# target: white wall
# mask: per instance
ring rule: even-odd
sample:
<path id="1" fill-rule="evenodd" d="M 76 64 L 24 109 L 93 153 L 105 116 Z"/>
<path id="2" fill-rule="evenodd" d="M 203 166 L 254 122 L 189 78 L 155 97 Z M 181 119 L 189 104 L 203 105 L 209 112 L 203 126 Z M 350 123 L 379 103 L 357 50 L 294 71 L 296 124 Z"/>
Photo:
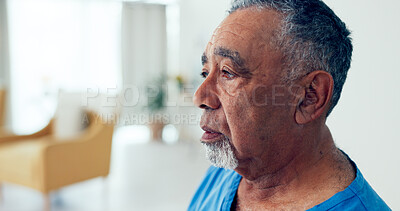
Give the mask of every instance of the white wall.
<path id="1" fill-rule="evenodd" d="M 214 30 L 226 16 L 230 4 L 230 0 L 180 0 L 180 10 L 181 21 L 180 30 L 180 67 L 181 73 L 192 80 L 200 79 L 201 63 L 201 56 L 205 49 L 206 45 L 210 38 Z"/>
<path id="2" fill-rule="evenodd" d="M 390 0 L 375 1 L 367 0 L 326 0 L 326 2 L 347 25 L 351 29 L 354 47 L 353 60 L 343 92 L 341 100 L 329 119 L 328 123 L 338 146 L 348 153 L 356 162 L 366 178 L 372 186 L 388 204 L 394 210 L 400 210 L 400 181 L 400 170 L 399 166 L 400 158 L 399 152 L 400 144 L 399 122 L 400 118 L 400 82 L 399 54 L 400 44 L 400 29 L 399 25 L 400 15 L 397 10 L 400 6 L 400 1 Z"/>
<path id="3" fill-rule="evenodd" d="M 353 60 L 340 102 L 329 118 L 328 123 L 337 145 L 349 154 L 352 159 L 356 162 L 368 181 L 393 210 L 400 210 L 400 181 L 400 170 L 399 166 L 400 158 L 398 150 L 400 138 L 400 126 L 398 122 L 400 118 L 400 82 L 400 71 L 398 66 L 400 43 L 400 28 L 398 22 L 400 14 L 395 12 L 400 6 L 400 2 L 393 0 L 372 1 L 368 0 L 326 0 L 326 2 L 347 25 L 353 31 L 354 49 Z M 181 5 L 181 46 L 180 59 L 181 71 L 192 74 L 195 79 L 201 69 L 200 57 L 213 30 L 225 16 L 230 0 L 182 0 Z"/>

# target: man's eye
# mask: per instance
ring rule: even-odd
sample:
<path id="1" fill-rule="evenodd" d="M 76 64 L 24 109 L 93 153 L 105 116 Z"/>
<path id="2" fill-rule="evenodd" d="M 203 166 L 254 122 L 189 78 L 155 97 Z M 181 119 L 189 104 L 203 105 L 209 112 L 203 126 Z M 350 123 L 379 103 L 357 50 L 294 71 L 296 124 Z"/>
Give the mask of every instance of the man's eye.
<path id="1" fill-rule="evenodd" d="M 204 78 L 206 78 L 208 75 L 208 73 L 203 71 L 203 73 L 202 71 L 200 75 Z"/>
<path id="2" fill-rule="evenodd" d="M 222 75 L 223 77 L 228 79 L 232 79 L 236 77 L 236 75 L 230 72 L 224 68 L 223 70 L 222 68 Z"/>

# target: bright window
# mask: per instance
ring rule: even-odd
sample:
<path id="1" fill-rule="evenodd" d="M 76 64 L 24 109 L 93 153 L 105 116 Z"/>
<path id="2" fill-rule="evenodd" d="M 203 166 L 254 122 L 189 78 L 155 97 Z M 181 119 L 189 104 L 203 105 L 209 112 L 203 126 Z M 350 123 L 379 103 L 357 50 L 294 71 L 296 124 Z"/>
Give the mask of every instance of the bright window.
<path id="1" fill-rule="evenodd" d="M 8 0 L 10 43 L 11 95 L 12 115 L 13 119 L 12 126 L 16 133 L 31 133 L 43 127 L 53 115 L 55 109 L 58 90 L 79 92 L 91 88 L 116 88 L 120 83 L 120 44 L 121 2 L 112 1 L 54 0 Z"/>

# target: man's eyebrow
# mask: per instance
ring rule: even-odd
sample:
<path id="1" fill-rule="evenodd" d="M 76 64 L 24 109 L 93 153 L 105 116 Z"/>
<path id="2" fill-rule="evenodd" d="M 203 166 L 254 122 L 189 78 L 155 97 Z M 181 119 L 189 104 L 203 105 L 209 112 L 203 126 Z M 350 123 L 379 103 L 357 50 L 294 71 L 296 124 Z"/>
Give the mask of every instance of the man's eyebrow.
<path id="1" fill-rule="evenodd" d="M 240 73 L 245 74 L 243 75 L 251 76 L 251 72 L 246 68 L 244 59 L 240 56 L 239 52 L 235 51 L 222 47 L 216 47 L 214 51 L 214 55 L 221 56 L 227 58 L 229 58 L 234 64 L 239 72 Z"/>
<path id="2" fill-rule="evenodd" d="M 208 58 L 205 53 L 203 53 L 201 59 L 202 64 L 203 66 L 208 62 Z"/>

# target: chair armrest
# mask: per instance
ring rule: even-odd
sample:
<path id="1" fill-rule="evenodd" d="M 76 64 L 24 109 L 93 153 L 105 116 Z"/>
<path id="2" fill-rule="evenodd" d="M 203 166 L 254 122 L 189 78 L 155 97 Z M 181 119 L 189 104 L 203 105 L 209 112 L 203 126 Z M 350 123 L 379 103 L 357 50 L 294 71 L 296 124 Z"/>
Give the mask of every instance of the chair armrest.
<path id="1" fill-rule="evenodd" d="M 8 135 L 1 137 L 0 138 L 0 144 L 6 142 L 13 141 L 17 141 L 29 139 L 33 139 L 45 136 L 51 134 L 52 132 L 54 120 L 52 119 L 44 128 L 39 131 L 32 134 L 26 135 Z"/>
<path id="2" fill-rule="evenodd" d="M 47 185 L 46 186 L 48 190 L 54 190 L 69 184 L 100 176 L 106 176 L 109 171 L 111 151 L 113 127 L 107 127 L 103 128 L 95 128 L 100 130 L 93 131 L 88 135 L 65 141 L 56 141 L 48 144 L 43 152 L 44 162 L 45 167 L 44 171 Z"/>

